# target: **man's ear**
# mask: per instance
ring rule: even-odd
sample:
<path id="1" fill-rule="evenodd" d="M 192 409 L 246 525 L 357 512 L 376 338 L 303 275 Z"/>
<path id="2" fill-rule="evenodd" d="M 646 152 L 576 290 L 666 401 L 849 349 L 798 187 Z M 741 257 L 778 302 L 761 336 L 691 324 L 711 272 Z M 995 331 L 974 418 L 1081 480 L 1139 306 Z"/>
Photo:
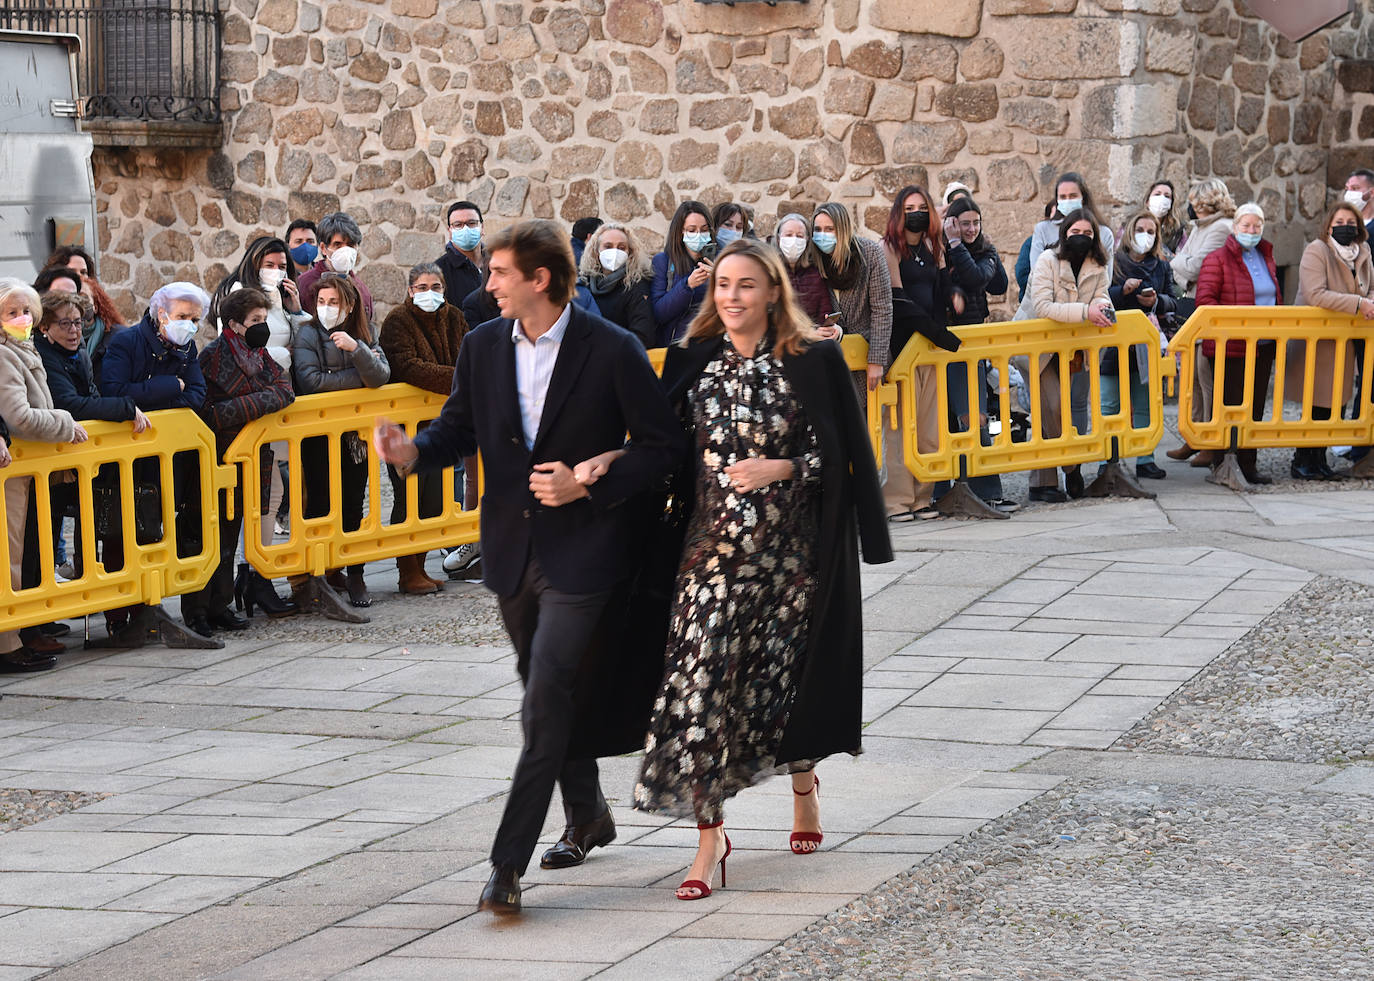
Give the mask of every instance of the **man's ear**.
<path id="1" fill-rule="evenodd" d="M 551 271 L 546 267 L 537 267 L 533 272 L 530 279 L 534 286 L 535 291 L 547 294 L 551 283 Z"/>

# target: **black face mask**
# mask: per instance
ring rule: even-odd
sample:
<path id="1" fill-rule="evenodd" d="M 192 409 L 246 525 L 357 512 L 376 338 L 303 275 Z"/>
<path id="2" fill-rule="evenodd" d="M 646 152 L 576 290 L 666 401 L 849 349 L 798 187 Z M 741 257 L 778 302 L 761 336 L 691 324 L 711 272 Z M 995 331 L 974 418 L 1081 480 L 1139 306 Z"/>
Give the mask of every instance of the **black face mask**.
<path id="1" fill-rule="evenodd" d="M 266 346 L 270 337 L 270 327 L 265 321 L 247 327 L 243 336 L 246 343 L 250 348 L 262 348 Z"/>
<path id="2" fill-rule="evenodd" d="M 1331 231 L 1331 237 L 1339 244 L 1343 246 L 1348 246 L 1352 244 L 1357 240 L 1359 232 L 1358 227 L 1354 225 L 1343 225 L 1339 226 L 1334 226 Z"/>
<path id="3" fill-rule="evenodd" d="M 917 234 L 925 234 L 928 230 L 930 226 L 930 213 L 927 209 L 922 211 L 908 212 L 905 216 L 905 230 Z"/>
<path id="4" fill-rule="evenodd" d="M 1085 258 L 1093 247 L 1093 239 L 1091 235 L 1077 234 L 1068 235 L 1065 241 L 1065 250 L 1071 258 Z"/>
<path id="5" fill-rule="evenodd" d="M 1187 208 L 1187 215 L 1190 220 L 1197 220 L 1198 216 L 1192 204 L 1190 203 Z"/>

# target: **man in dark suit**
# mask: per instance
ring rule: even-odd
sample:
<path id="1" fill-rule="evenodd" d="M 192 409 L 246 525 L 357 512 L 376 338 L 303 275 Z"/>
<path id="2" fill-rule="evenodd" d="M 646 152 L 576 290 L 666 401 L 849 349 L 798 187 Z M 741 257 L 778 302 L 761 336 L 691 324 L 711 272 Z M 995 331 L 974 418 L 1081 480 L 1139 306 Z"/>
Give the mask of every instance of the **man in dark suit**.
<path id="1" fill-rule="evenodd" d="M 520 910 L 520 878 L 532 856 L 556 780 L 563 794 L 568 826 L 563 839 L 543 856 L 543 867 L 579 865 L 590 848 L 611 842 L 616 832 L 600 788 L 595 758 L 569 759 L 569 747 L 606 746 L 579 729 L 604 727 L 604 717 L 590 722 L 579 697 L 587 675 L 603 664 L 600 700 L 622 683 L 595 648 L 608 603 L 635 573 L 640 542 L 632 499 L 663 482 L 685 450 L 681 427 L 639 343 L 628 333 L 571 305 L 576 274 L 567 237 L 553 221 L 519 222 L 489 241 L 489 286 L 503 316 L 468 333 L 460 349 L 452 391 L 439 417 L 411 442 L 398 427 L 380 421 L 374 439 L 381 457 L 405 472 L 444 468 L 481 449 L 486 480 L 481 511 L 485 582 L 497 595 L 525 685 L 522 713 L 524 744 L 491 854 L 493 870 L 478 907 L 509 914 Z M 574 478 L 575 465 L 624 446 L 625 453 L 591 489 Z M 604 752 L 585 752 L 586 757 L 626 751 L 623 742 Z"/>

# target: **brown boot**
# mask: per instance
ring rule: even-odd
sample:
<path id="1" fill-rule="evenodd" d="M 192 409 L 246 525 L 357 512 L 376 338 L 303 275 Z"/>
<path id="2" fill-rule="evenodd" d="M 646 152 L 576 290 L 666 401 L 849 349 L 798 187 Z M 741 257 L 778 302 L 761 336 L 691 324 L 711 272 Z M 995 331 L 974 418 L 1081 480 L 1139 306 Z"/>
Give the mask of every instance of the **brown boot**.
<path id="1" fill-rule="evenodd" d="M 438 591 L 438 586 L 424 575 L 419 556 L 413 554 L 398 557 L 396 561 L 398 572 L 398 588 L 401 593 L 411 595 L 425 595 L 434 593 Z"/>
<path id="2" fill-rule="evenodd" d="M 1194 456 L 1190 462 L 1190 467 L 1210 467 L 1220 462 L 1222 458 L 1222 454 L 1212 451 L 1201 451 Z"/>
<path id="3" fill-rule="evenodd" d="M 418 553 L 415 557 L 417 561 L 417 569 L 420 575 L 422 576 L 434 585 L 436 589 L 441 591 L 444 587 L 444 582 L 428 575 L 426 568 L 427 553 Z"/>

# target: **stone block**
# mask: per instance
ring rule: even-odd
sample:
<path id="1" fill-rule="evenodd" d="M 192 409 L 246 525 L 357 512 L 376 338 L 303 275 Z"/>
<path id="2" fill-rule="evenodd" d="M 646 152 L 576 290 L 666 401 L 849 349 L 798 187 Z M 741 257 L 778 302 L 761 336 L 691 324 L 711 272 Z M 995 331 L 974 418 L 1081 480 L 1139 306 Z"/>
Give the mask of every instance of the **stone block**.
<path id="1" fill-rule="evenodd" d="M 375 84 L 381 83 L 386 77 L 389 71 L 389 62 L 375 52 L 366 51 L 349 61 L 348 75 L 361 80 Z"/>
<path id="2" fill-rule="evenodd" d="M 308 151 L 289 148 L 283 148 L 279 153 L 275 170 L 275 175 L 277 183 L 292 190 L 300 190 L 304 185 L 312 170 L 312 157 Z"/>
<path id="3" fill-rule="evenodd" d="M 1216 83 L 1206 79 L 1197 79 L 1193 85 L 1187 113 L 1190 126 L 1197 131 L 1209 131 L 1215 129 L 1217 116 L 1218 90 Z"/>
<path id="4" fill-rule="evenodd" d="M 1078 0 L 989 0 L 989 12 L 996 16 L 1063 14 L 1075 12 Z"/>
<path id="5" fill-rule="evenodd" d="M 855 124 L 850 133 L 849 162 L 856 165 L 880 165 L 886 162 L 886 150 L 876 126 L 868 122 L 860 122 Z"/>
<path id="6" fill-rule="evenodd" d="M 296 79 L 273 70 L 266 73 L 253 85 L 252 96 L 254 101 L 280 106 L 289 106 L 297 100 L 299 86 Z"/>
<path id="7" fill-rule="evenodd" d="M 837 141 L 828 140 L 810 144 L 804 148 L 799 156 L 797 167 L 797 179 L 803 183 L 817 176 L 828 181 L 838 181 L 844 176 L 846 161 L 843 145 Z M 828 198 L 828 194 L 818 195 L 823 198 Z"/>
<path id="8" fill-rule="evenodd" d="M 647 198 L 632 185 L 624 182 L 613 185 L 605 192 L 603 208 L 604 213 L 613 220 L 625 222 L 652 214 Z"/>
<path id="9" fill-rule="evenodd" d="M 646 179 L 657 178 L 662 171 L 663 163 L 662 155 L 654 144 L 641 141 L 624 141 L 617 145 L 612 162 L 613 176 L 626 179 Z"/>
<path id="10" fill-rule="evenodd" d="M 386 188 L 400 180 L 402 171 L 401 161 L 395 160 L 388 160 L 383 163 L 361 163 L 353 171 L 352 186 L 353 192 Z"/>
<path id="11" fill-rule="evenodd" d="M 289 34 L 295 30 L 298 16 L 298 0 L 266 0 L 257 10 L 255 20 L 258 25 L 279 34 Z"/>
<path id="12" fill-rule="evenodd" d="M 966 143 L 968 137 L 962 124 L 954 121 L 929 123 L 911 122 L 902 126 L 893 142 L 891 157 L 892 161 L 899 164 L 920 163 L 948 163 Z"/>
<path id="13" fill-rule="evenodd" d="M 220 73 L 222 81 L 236 82 L 242 84 L 248 84 L 256 81 L 258 77 L 258 56 L 252 50 L 227 50 L 222 53 L 220 60 Z"/>
<path id="14" fill-rule="evenodd" d="M 1343 59 L 1336 63 L 1336 77 L 1341 86 L 1349 93 L 1369 93 L 1374 92 L 1374 60 Z"/>
<path id="15" fill-rule="evenodd" d="M 823 26 L 826 3 L 778 3 L 774 5 L 750 3 L 733 6 L 722 4 L 704 4 L 693 2 L 677 4 L 683 31 L 688 35 L 747 38 L 801 31 L 815 31 Z"/>
<path id="16" fill-rule="evenodd" d="M 663 35 L 664 19 L 662 4 L 654 0 L 610 0 L 602 23 L 607 36 L 616 41 L 647 47 L 655 45 Z"/>
<path id="17" fill-rule="evenodd" d="M 688 139 L 673 142 L 669 150 L 669 170 L 674 173 L 685 173 L 715 165 L 719 158 L 720 147 L 718 143 L 709 143 Z"/>
<path id="18" fill-rule="evenodd" d="M 548 30 L 558 50 L 567 53 L 576 53 L 586 45 L 590 37 L 590 32 L 586 19 L 578 11 L 565 7 L 554 11 L 549 17 L 547 23 Z"/>
<path id="19" fill-rule="evenodd" d="M 502 58 L 512 61 L 533 57 L 539 52 L 539 44 L 534 35 L 533 28 L 530 24 L 523 24 L 510 28 L 503 28 L 501 39 L 496 49 Z"/>
<path id="20" fill-rule="evenodd" d="M 1019 157 L 992 160 L 987 167 L 988 193 L 992 200 L 1005 201 L 1027 201 L 1035 199 L 1038 190 L 1035 178 L 1028 163 Z"/>
<path id="21" fill-rule="evenodd" d="M 472 65 L 470 71 L 470 82 L 472 87 L 478 91 L 500 93 L 513 91 L 512 71 L 509 65 L 500 61 L 479 62 Z"/>
<path id="22" fill-rule="evenodd" d="M 1151 71 L 1158 71 L 1187 76 L 1193 72 L 1196 33 L 1184 23 L 1166 22 L 1151 22 L 1146 32 L 1146 68 Z"/>
<path id="23" fill-rule="evenodd" d="M 899 82 L 879 82 L 877 87 L 866 118 L 871 121 L 890 121 L 905 122 L 911 119 L 914 111 L 916 94 L 915 88 Z"/>
<path id="24" fill-rule="evenodd" d="M 955 117 L 970 122 L 982 122 L 996 118 L 999 104 L 996 84 L 988 82 L 960 83 L 942 88 L 936 93 L 934 105 L 936 112 L 942 115 Z"/>
<path id="25" fill-rule="evenodd" d="M 574 181 L 569 185 L 567 194 L 560 209 L 560 216 L 566 221 L 575 221 L 579 218 L 600 213 L 600 198 L 599 187 L 596 181 L 584 179 Z"/>
<path id="26" fill-rule="evenodd" d="M 191 262 L 194 256 L 191 238 L 183 232 L 170 229 L 166 229 L 153 236 L 149 243 L 149 250 L 153 258 L 161 261 L 180 262 Z M 208 253 L 214 257 L 222 257 L 231 253 L 233 249 L 227 251 Z M 220 235 L 227 234 L 235 240 L 235 250 L 238 246 L 238 237 L 231 232 L 221 232 Z"/>
<path id="27" fill-rule="evenodd" d="M 249 103 L 237 115 L 233 129 L 233 141 L 240 143 L 247 142 L 250 137 L 255 137 L 261 142 L 265 142 L 270 138 L 272 130 L 272 117 L 270 109 L 264 105 Z"/>
<path id="28" fill-rule="evenodd" d="M 860 0 L 834 0 L 831 4 L 833 21 L 835 28 L 842 32 L 848 33 L 854 31 L 858 25 L 860 5 Z"/>
<path id="29" fill-rule="evenodd" d="M 647 54 L 632 50 L 627 56 L 630 86 L 633 91 L 647 93 L 664 93 L 668 92 L 667 71 Z"/>
<path id="30" fill-rule="evenodd" d="M 795 167 L 795 156 L 792 150 L 784 144 L 756 142 L 749 142 L 735 147 L 727 154 L 723 166 L 723 172 L 726 179 L 733 183 L 754 183 L 791 177 Z"/>
<path id="31" fill-rule="evenodd" d="M 708 43 L 707 50 L 708 59 L 712 68 L 719 70 L 727 69 L 733 60 L 734 54 L 734 48 L 728 41 L 716 40 Z"/>
<path id="32" fill-rule="evenodd" d="M 530 137 L 525 135 L 501 140 L 497 147 L 497 156 L 501 159 L 523 164 L 527 164 L 539 159 L 542 155 L 542 151 L 538 143 Z"/>
<path id="33" fill-rule="evenodd" d="M 868 79 L 855 75 L 837 75 L 831 78 L 824 97 L 824 108 L 827 113 L 842 113 L 861 117 L 866 115 L 874 92 L 874 83 Z"/>
<path id="34" fill-rule="evenodd" d="M 485 161 L 489 151 L 484 140 L 470 139 L 457 144 L 451 148 L 449 156 L 448 179 L 463 183 L 471 182 L 482 176 L 485 169 Z"/>
<path id="35" fill-rule="evenodd" d="M 1213 173 L 1219 176 L 1228 177 L 1240 176 L 1242 172 L 1243 157 L 1240 137 L 1236 134 L 1231 134 L 1215 141 L 1211 149 Z"/>
<path id="36" fill-rule="evenodd" d="M 968 148 L 970 152 L 976 155 L 984 155 L 1007 152 L 1012 149 L 1012 136 L 1004 129 L 996 128 L 989 130 L 985 128 L 975 130 L 969 134 Z"/>
<path id="37" fill-rule="evenodd" d="M 427 19 L 435 16 L 438 9 L 438 0 L 391 0 L 392 13 L 399 16 L 411 17 L 419 19 Z"/>
<path id="38" fill-rule="evenodd" d="M 874 78 L 894 78 L 902 67 L 902 48 L 898 45 L 891 45 L 879 40 L 874 40 L 856 46 L 845 59 L 845 67 L 864 75 Z"/>
<path id="39" fill-rule="evenodd" d="M 689 128 L 694 129 L 718 129 L 737 122 L 746 122 L 752 118 L 754 107 L 751 99 L 740 97 L 732 97 L 694 102 L 689 111 Z"/>
<path id="40" fill-rule="evenodd" d="M 914 185 L 930 188 L 930 180 L 927 168 L 917 165 L 909 165 L 876 169 L 872 173 L 872 180 L 880 196 L 890 200 L 904 187 Z"/>
<path id="41" fill-rule="evenodd" d="M 1216 80 L 1223 79 L 1227 70 L 1235 62 L 1236 46 L 1233 42 L 1216 42 L 1206 45 L 1198 62 L 1198 69 L 1203 75 Z"/>
<path id="42" fill-rule="evenodd" d="M 319 110 L 311 108 L 287 113 L 278 120 L 274 132 L 277 139 L 297 144 L 303 144 L 323 133 L 323 118 Z"/>
<path id="43" fill-rule="evenodd" d="M 728 91 L 728 85 L 711 71 L 708 61 L 704 52 L 697 50 L 683 51 L 678 57 L 675 67 L 675 78 L 676 88 L 679 93 L 689 94 L 722 93 Z"/>
<path id="44" fill-rule="evenodd" d="M 615 142 L 619 140 L 623 134 L 623 125 L 620 118 L 616 113 L 608 111 L 603 111 L 592 114 L 587 120 L 587 132 L 589 137 Z M 676 113 L 676 102 L 673 107 Z M 641 118 L 641 129 L 644 122 Z M 663 100 L 652 100 L 656 102 Z"/>
<path id="45" fill-rule="evenodd" d="M 1097 6 L 1104 10 L 1130 14 L 1142 14 L 1171 17 L 1179 14 L 1181 5 L 1180 0 L 1096 0 Z"/>
<path id="46" fill-rule="evenodd" d="M 308 39 L 302 36 L 296 36 L 273 38 L 271 49 L 275 64 L 280 67 L 301 65 L 305 63 L 308 47 Z"/>
<path id="47" fill-rule="evenodd" d="M 1014 62 L 1014 73 L 1025 79 L 1062 80 L 1127 77 L 1133 73 L 1139 60 L 1139 27 L 1127 19 L 1111 17 L 1047 17 L 1026 26 L 1027 32 L 1034 31 L 1038 41 L 1019 49 Z"/>
<path id="48" fill-rule="evenodd" d="M 409 109 L 401 109 L 387 113 L 382 120 L 380 133 L 383 145 L 390 150 L 403 150 L 413 148 L 416 143 L 416 135 L 413 118 Z"/>
<path id="49" fill-rule="evenodd" d="M 560 102 L 544 101 L 539 104 L 530 115 L 530 124 L 543 139 L 551 143 L 561 142 L 571 137 L 574 130 L 574 117 L 572 111 Z"/>
<path id="50" fill-rule="evenodd" d="M 965 79 L 971 81 L 996 78 L 1001 75 L 1004 65 L 1004 54 L 1000 45 L 992 38 L 982 37 L 974 40 L 965 47 L 959 60 L 959 70 Z"/>
<path id="51" fill-rule="evenodd" d="M 1302 90 L 1302 77 L 1297 66 L 1291 62 L 1280 62 L 1272 68 L 1269 77 L 1269 91 L 1278 99 L 1285 100 L 1294 99 Z M 1374 65 L 1374 61 L 1368 64 Z"/>
<path id="52" fill-rule="evenodd" d="M 492 208 L 497 214 L 507 217 L 519 217 L 523 213 L 530 186 L 529 178 L 522 176 L 507 179 L 498 192 L 492 204 Z"/>
<path id="53" fill-rule="evenodd" d="M 1039 99 L 1010 100 L 1003 105 L 1002 117 L 1008 126 L 1020 128 L 1040 135 L 1062 135 L 1067 129 L 1069 118 L 1068 110 L 1056 102 Z"/>
<path id="54" fill-rule="evenodd" d="M 427 155 L 423 152 L 417 152 L 406 159 L 403 165 L 403 179 L 407 187 L 416 190 L 420 190 L 433 186 L 436 180 L 435 171 Z"/>
<path id="55" fill-rule="evenodd" d="M 774 98 L 779 98 L 786 93 L 788 82 L 787 77 L 781 70 L 765 65 L 736 65 L 732 73 L 739 91 L 743 93 L 762 91 Z"/>
<path id="56" fill-rule="evenodd" d="M 955 82 L 959 56 L 957 49 L 949 42 L 932 38 L 919 38 L 906 45 L 901 77 L 907 81 L 918 81 L 928 78 L 934 78 L 947 83 Z"/>
<path id="57" fill-rule="evenodd" d="M 824 55 L 821 48 L 813 48 L 804 52 L 795 59 L 792 65 L 790 79 L 792 87 L 802 89 L 808 89 L 819 80 L 824 69 Z"/>
<path id="58" fill-rule="evenodd" d="M 910 33 L 919 32 L 945 36 L 971 38 L 979 33 L 982 11 L 982 0 L 874 0 L 868 5 L 870 25 L 879 29 Z"/>
<path id="59" fill-rule="evenodd" d="M 1159 135 L 1176 131 L 1178 120 L 1176 104 L 1176 85 L 1172 83 L 1141 83 L 1132 82 L 1101 86 L 1090 91 L 1084 99 L 1081 117 L 1082 132 L 1085 137 L 1120 139 Z"/>
<path id="60" fill-rule="evenodd" d="M 781 135 L 794 139 L 812 139 L 820 133 L 820 118 L 815 98 L 807 97 L 782 106 L 769 106 L 768 111 L 768 124 L 770 128 Z"/>
<path id="61" fill-rule="evenodd" d="M 1240 100 L 1235 119 L 1236 126 L 1244 132 L 1254 132 L 1264 119 L 1265 99 L 1252 95 L 1244 95 Z"/>

